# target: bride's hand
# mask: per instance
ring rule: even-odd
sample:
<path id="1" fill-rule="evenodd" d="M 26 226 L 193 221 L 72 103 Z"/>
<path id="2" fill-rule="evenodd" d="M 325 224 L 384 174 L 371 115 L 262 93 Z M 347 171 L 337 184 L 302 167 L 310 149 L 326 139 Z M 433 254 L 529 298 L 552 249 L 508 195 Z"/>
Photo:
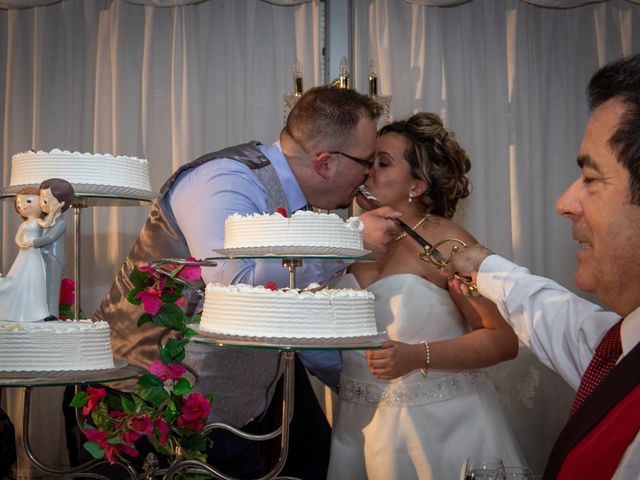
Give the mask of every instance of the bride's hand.
<path id="1" fill-rule="evenodd" d="M 422 366 L 424 348 L 422 344 L 410 344 L 394 341 L 387 341 L 382 344 L 382 348 L 370 350 L 366 352 L 368 365 L 373 375 L 378 378 L 388 380 L 400 377 Z"/>

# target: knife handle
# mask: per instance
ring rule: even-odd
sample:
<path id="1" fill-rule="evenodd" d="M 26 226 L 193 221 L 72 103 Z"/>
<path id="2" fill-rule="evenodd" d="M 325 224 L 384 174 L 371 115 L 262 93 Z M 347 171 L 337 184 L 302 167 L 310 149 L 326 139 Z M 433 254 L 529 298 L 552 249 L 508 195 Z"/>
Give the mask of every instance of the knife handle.
<path id="1" fill-rule="evenodd" d="M 470 296 L 475 297 L 480 297 L 482 296 L 479 292 L 476 284 L 472 282 L 471 278 L 467 276 L 455 273 L 454 277 L 466 285 L 468 289 Z"/>

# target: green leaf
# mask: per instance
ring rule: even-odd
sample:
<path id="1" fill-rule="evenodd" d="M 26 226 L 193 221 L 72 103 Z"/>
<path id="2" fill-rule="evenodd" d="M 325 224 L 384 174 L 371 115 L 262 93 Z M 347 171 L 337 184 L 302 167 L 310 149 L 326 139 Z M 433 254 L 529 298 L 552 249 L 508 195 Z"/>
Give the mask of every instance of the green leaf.
<path id="1" fill-rule="evenodd" d="M 98 443 L 94 442 L 85 442 L 83 445 L 85 449 L 86 450 L 91 454 L 94 459 L 100 459 L 104 457 L 104 449 L 101 448 Z"/>
<path id="2" fill-rule="evenodd" d="M 146 323 L 150 323 L 154 321 L 153 317 L 150 313 L 146 312 L 140 316 L 137 322 L 137 326 L 140 327 Z"/>
<path id="3" fill-rule="evenodd" d="M 171 424 L 174 419 L 180 415 L 180 413 L 176 406 L 174 401 L 170 398 L 168 402 L 165 410 L 162 416 L 164 420 L 165 420 L 167 424 Z"/>
<path id="4" fill-rule="evenodd" d="M 129 280 L 130 280 L 135 289 L 142 290 L 147 286 L 148 282 L 149 275 L 145 272 L 141 272 L 136 266 L 129 276 Z"/>
<path id="5" fill-rule="evenodd" d="M 76 408 L 83 407 L 88 403 L 88 395 L 85 391 L 81 391 L 77 393 L 76 393 L 73 398 L 70 404 L 69 405 Z"/>
<path id="6" fill-rule="evenodd" d="M 127 300 L 132 304 L 136 305 L 140 305 L 142 302 L 141 298 L 136 298 L 137 294 L 143 290 L 141 289 L 137 289 L 137 288 L 128 292 L 127 296 Z"/>
<path id="7" fill-rule="evenodd" d="M 147 374 L 140 377 L 138 384 L 136 387 L 136 393 L 143 399 L 155 407 L 159 407 L 162 403 L 166 401 L 169 396 L 168 392 L 164 389 L 164 384 L 156 375 Z"/>
<path id="8" fill-rule="evenodd" d="M 182 363 L 185 357 L 185 352 L 184 347 L 189 341 L 185 339 L 169 339 L 160 352 L 160 358 L 163 363 L 168 364 Z"/>
<path id="9" fill-rule="evenodd" d="M 190 324 L 199 324 L 201 320 L 201 315 L 197 314 L 194 314 L 188 321 L 187 323 Z"/>
<path id="10" fill-rule="evenodd" d="M 131 415 L 136 413 L 135 405 L 133 401 L 128 398 L 124 397 L 121 397 L 122 408 L 123 410 L 126 414 Z"/>
<path id="11" fill-rule="evenodd" d="M 157 452 L 167 457 L 171 457 L 174 453 L 171 449 L 169 441 L 164 444 L 161 444 L 155 434 L 152 436 L 148 437 L 149 441 Z M 211 477 L 206 477 L 209 478 Z"/>
<path id="12" fill-rule="evenodd" d="M 106 402 L 99 402 L 95 409 L 91 413 L 91 417 L 96 427 L 100 430 L 109 430 L 113 424 L 113 420 L 108 414 L 108 408 Z"/>
<path id="13" fill-rule="evenodd" d="M 154 319 L 154 323 L 160 326 L 171 328 L 175 330 L 181 331 L 184 325 L 183 320 L 184 315 L 181 309 L 176 305 L 172 303 L 167 304 L 163 304 L 158 313 Z"/>
<path id="14" fill-rule="evenodd" d="M 206 441 L 204 437 L 197 432 L 191 433 L 184 435 L 180 443 L 183 449 L 187 450 L 191 453 L 200 452 L 206 450 Z"/>
<path id="15" fill-rule="evenodd" d="M 192 391 L 192 387 L 189 381 L 185 378 L 180 378 L 176 383 L 173 388 L 173 393 L 176 395 L 180 396 L 184 396 Z"/>
<path id="16" fill-rule="evenodd" d="M 184 338 L 190 338 L 198 334 L 198 332 L 194 330 L 186 327 L 182 334 Z"/>
<path id="17" fill-rule="evenodd" d="M 107 441 L 108 444 L 113 445 L 119 444 L 123 445 L 127 445 L 126 444 L 119 436 L 116 436 L 109 438 Z"/>
<path id="18" fill-rule="evenodd" d="M 122 400 L 125 398 L 115 395 L 108 395 L 106 399 L 107 407 L 108 405 L 109 410 L 116 410 L 121 411 L 122 409 Z"/>

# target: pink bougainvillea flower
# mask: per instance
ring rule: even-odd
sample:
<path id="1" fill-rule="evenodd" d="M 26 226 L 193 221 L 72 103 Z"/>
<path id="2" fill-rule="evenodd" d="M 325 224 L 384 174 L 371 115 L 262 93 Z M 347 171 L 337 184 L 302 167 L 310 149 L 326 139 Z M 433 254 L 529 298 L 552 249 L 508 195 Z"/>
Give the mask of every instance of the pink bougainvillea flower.
<path id="1" fill-rule="evenodd" d="M 184 297 L 180 297 L 179 299 L 174 302 L 175 305 L 180 306 L 184 303 Z"/>
<path id="2" fill-rule="evenodd" d="M 104 450 L 104 457 L 108 460 L 110 464 L 114 464 L 116 461 L 118 455 L 122 454 L 126 454 L 134 458 L 138 457 L 139 453 L 136 449 L 128 445 L 116 444 L 115 445 L 107 444 Z"/>
<path id="3" fill-rule="evenodd" d="M 158 432 L 158 439 L 161 444 L 167 443 L 168 436 L 170 432 L 170 429 L 168 425 L 162 417 L 158 417 L 156 424 L 156 428 Z"/>
<path id="4" fill-rule="evenodd" d="M 162 305 L 162 301 L 158 290 L 154 288 L 150 288 L 140 292 L 134 297 L 137 299 L 141 299 L 143 306 L 144 310 L 148 313 L 155 316 L 159 311 Z"/>
<path id="5" fill-rule="evenodd" d="M 183 428 L 187 430 L 199 431 L 204 427 L 205 423 L 205 419 L 197 419 L 190 421 L 186 420 L 182 415 L 178 419 L 178 424 Z"/>
<path id="6" fill-rule="evenodd" d="M 276 213 L 278 213 L 284 217 L 286 218 L 288 217 L 288 213 L 286 209 L 282 207 L 280 207 L 276 209 Z"/>
<path id="7" fill-rule="evenodd" d="M 88 400 L 87 404 L 83 408 L 82 413 L 85 417 L 92 412 L 95 408 L 101 399 L 106 397 L 106 393 L 105 389 L 100 388 L 96 388 L 89 386 L 87 389 Z"/>
<path id="8" fill-rule="evenodd" d="M 151 274 L 153 276 L 157 276 L 157 272 L 155 268 L 150 266 L 144 265 L 139 267 L 138 266 L 138 270 L 142 272 L 147 272 Z"/>
<path id="9" fill-rule="evenodd" d="M 211 405 L 208 399 L 201 394 L 196 392 L 192 392 L 186 397 L 180 410 L 185 421 L 189 422 L 200 419 L 207 419 Z"/>
<path id="10" fill-rule="evenodd" d="M 178 277 L 184 280 L 191 281 L 195 281 L 201 278 L 201 270 L 200 266 L 194 265 L 185 265 L 177 274 Z M 185 259 L 189 262 L 194 262 L 201 261 L 192 257 Z"/>
<path id="11" fill-rule="evenodd" d="M 269 281 L 264 284 L 264 288 L 275 291 L 279 290 L 277 284 L 273 281 Z"/>
<path id="12" fill-rule="evenodd" d="M 164 382 L 170 379 L 176 381 L 180 379 L 187 369 L 181 364 L 164 364 L 161 360 L 157 359 L 150 364 L 148 369 L 150 373 L 151 373 L 159 378 Z"/>
<path id="13" fill-rule="evenodd" d="M 145 435 L 149 435 L 153 433 L 153 422 L 151 418 L 146 414 L 141 415 L 137 416 L 131 418 L 127 421 L 128 425 L 136 431 Z"/>
<path id="14" fill-rule="evenodd" d="M 75 287 L 75 283 L 72 279 L 68 278 L 63 278 L 61 281 L 61 285 L 59 299 L 59 304 L 73 305 L 75 302 L 75 297 L 74 293 Z"/>
<path id="15" fill-rule="evenodd" d="M 105 448 L 107 445 L 108 432 L 103 431 L 92 428 L 88 428 L 83 431 L 89 442 L 97 443 L 101 448 Z"/>

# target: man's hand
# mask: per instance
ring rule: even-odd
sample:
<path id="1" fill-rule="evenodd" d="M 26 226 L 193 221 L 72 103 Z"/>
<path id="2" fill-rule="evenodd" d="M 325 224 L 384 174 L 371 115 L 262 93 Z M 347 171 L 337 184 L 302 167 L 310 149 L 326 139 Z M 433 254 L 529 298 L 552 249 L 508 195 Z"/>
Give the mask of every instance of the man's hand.
<path id="1" fill-rule="evenodd" d="M 460 250 L 450 256 L 448 264 L 441 270 L 441 274 L 449 277 L 449 288 L 457 292 L 466 296 L 471 296 L 468 287 L 463 282 L 453 276 L 453 274 L 458 274 L 470 278 L 473 283 L 477 285 L 477 274 L 481 264 L 487 257 L 494 253 L 486 247 L 482 245 L 476 244 Z"/>
<path id="2" fill-rule="evenodd" d="M 383 256 L 395 241 L 395 237 L 400 233 L 400 231 L 393 219 L 399 218 L 402 213 L 386 206 L 362 213 L 359 217 L 364 224 L 364 247 L 372 251 L 374 257 L 379 258 Z"/>

